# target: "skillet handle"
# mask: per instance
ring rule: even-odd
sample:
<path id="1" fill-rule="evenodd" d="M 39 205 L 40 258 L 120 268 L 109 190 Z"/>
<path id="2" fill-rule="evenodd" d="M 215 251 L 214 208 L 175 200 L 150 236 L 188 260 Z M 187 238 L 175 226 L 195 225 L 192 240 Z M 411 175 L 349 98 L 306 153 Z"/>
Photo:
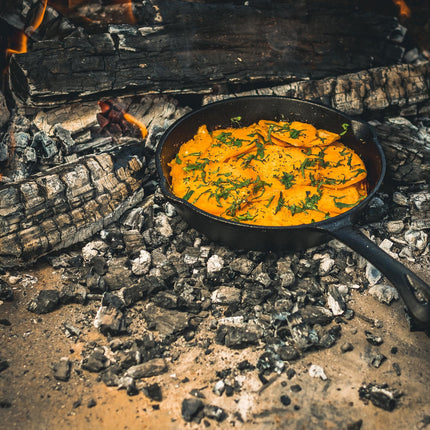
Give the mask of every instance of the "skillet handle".
<path id="1" fill-rule="evenodd" d="M 430 286 L 411 271 L 393 258 L 380 248 L 357 229 L 350 224 L 346 224 L 342 223 L 329 231 L 332 235 L 368 260 L 372 264 L 389 280 L 398 291 L 406 306 L 413 321 L 411 326 L 411 330 L 426 330 L 430 328 Z M 415 295 L 413 290 L 418 290 L 425 296 L 427 303 L 420 302 Z"/>

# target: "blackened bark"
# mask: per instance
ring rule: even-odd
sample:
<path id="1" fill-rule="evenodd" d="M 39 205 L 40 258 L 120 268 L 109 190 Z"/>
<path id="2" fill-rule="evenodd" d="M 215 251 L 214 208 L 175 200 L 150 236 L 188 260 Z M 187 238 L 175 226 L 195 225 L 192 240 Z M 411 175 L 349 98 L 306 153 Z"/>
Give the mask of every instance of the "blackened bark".
<path id="1" fill-rule="evenodd" d="M 264 2 L 266 1 L 197 3 L 177 0 L 160 0 L 151 2 L 159 11 L 153 25 L 137 26 L 111 26 L 109 33 L 95 34 L 84 37 L 35 42 L 28 53 L 14 56 L 10 69 L 10 84 L 16 96 L 28 105 L 49 105 L 87 99 L 97 99 L 103 96 L 141 94 L 158 92 L 181 93 L 211 93 L 215 91 L 230 91 L 240 85 L 266 86 L 303 79 L 317 79 L 399 62 L 403 53 L 398 36 L 398 21 L 393 17 L 371 14 L 356 8 L 352 2 L 341 0 L 329 1 L 315 0 Z"/>

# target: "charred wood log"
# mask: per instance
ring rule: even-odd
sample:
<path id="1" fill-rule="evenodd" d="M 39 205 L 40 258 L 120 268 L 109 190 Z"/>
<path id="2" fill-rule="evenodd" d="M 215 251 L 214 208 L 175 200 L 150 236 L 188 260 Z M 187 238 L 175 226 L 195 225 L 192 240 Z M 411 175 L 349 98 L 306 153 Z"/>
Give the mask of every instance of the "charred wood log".
<path id="1" fill-rule="evenodd" d="M 99 135 L 83 143 L 75 143 L 71 156 L 77 157 L 76 161 L 60 164 L 18 181 L 0 183 L 0 268 L 29 263 L 50 252 L 64 248 L 89 238 L 110 224 L 118 220 L 128 209 L 138 206 L 144 197 L 144 187 L 148 180 L 152 186 L 154 171 L 153 161 L 151 157 L 160 134 L 164 132 L 172 122 L 188 111 L 171 98 L 158 96 L 148 96 L 127 104 L 128 112 L 148 126 L 148 135 L 145 141 L 124 137 L 119 140 Z M 94 124 L 94 119 L 98 111 L 97 104 L 88 104 L 83 106 L 65 106 L 37 114 L 33 124 L 42 132 L 52 137 L 62 120 L 75 137 Z M 108 152 L 95 154 L 90 153 L 103 150 Z"/>
<path id="2" fill-rule="evenodd" d="M 404 64 L 394 65 L 387 67 L 379 67 L 348 74 L 316 80 L 304 80 L 284 85 L 248 91 L 227 95 L 205 96 L 203 102 L 205 104 L 233 96 L 256 95 L 277 95 L 297 98 L 317 102 L 337 109 L 351 116 L 374 116 L 380 111 L 412 105 L 428 101 L 430 97 L 430 63 L 426 62 L 416 66 Z"/>
<path id="3" fill-rule="evenodd" d="M 136 145 L 127 145 L 115 154 L 102 154 L 85 157 L 74 163 L 69 163 L 53 169 L 50 173 L 17 183 L 0 186 L 0 266 L 9 267 L 32 261 L 51 251 L 72 245 L 88 238 L 119 218 L 127 210 L 142 201 L 144 194 L 142 186 L 145 179 L 145 159 L 137 147 L 140 143 Z"/>
<path id="4" fill-rule="evenodd" d="M 97 99 L 108 94 L 112 96 L 160 92 L 179 93 L 212 93 L 214 89 L 230 91 L 233 85 L 270 85 L 310 78 L 317 79 L 369 68 L 398 63 L 403 55 L 402 39 L 397 18 L 367 13 L 345 0 L 325 1 L 303 0 L 292 3 L 287 1 L 270 2 L 270 8 L 265 1 L 200 3 L 176 0 L 160 0 L 151 2 L 159 12 L 152 25 L 139 26 L 110 26 L 109 33 L 95 34 L 84 37 L 34 42 L 28 53 L 14 56 L 10 66 L 10 85 L 14 94 L 26 104 L 39 106 L 88 99 Z"/>

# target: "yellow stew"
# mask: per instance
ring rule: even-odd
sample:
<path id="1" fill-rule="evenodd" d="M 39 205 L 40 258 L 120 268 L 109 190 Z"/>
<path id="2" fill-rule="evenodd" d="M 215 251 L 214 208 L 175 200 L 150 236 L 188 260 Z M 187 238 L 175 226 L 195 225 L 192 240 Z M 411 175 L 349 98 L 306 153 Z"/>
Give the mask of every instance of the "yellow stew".
<path id="1" fill-rule="evenodd" d="M 367 196 L 366 171 L 364 163 L 354 151 L 342 144 L 341 135 L 316 128 L 310 124 L 299 122 L 277 122 L 262 120 L 248 127 L 221 129 L 209 132 L 203 124 L 192 139 L 181 145 L 179 152 L 170 163 L 173 193 L 209 213 L 239 222 L 269 226 L 288 226 L 312 223 L 337 215 L 355 206 Z"/>

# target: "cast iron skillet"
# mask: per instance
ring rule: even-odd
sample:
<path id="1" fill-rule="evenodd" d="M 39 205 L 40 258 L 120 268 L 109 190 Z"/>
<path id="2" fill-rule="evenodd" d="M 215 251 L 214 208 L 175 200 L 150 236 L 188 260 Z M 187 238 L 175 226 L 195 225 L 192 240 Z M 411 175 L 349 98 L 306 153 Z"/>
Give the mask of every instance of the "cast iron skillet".
<path id="1" fill-rule="evenodd" d="M 367 259 L 386 276 L 399 292 L 413 320 L 412 328 L 416 330 L 427 330 L 430 326 L 430 304 L 417 300 L 414 290 L 419 290 L 430 302 L 430 287 L 411 271 L 388 255 L 357 229 L 353 225 L 381 185 L 386 169 L 385 156 L 373 130 L 369 125 L 351 118 L 336 110 L 312 102 L 277 96 L 251 96 L 228 99 L 207 105 L 186 115 L 173 124 L 162 137 L 156 150 L 156 163 L 159 176 L 161 189 L 167 200 L 172 203 L 183 218 L 194 228 L 198 230 L 214 241 L 236 249 L 286 251 L 301 250 L 321 244 L 335 237 Z M 208 213 L 197 208 L 185 200 L 174 196 L 170 188 L 171 181 L 169 163 L 175 156 L 181 144 L 192 138 L 200 125 L 206 124 L 211 131 L 217 128 L 231 126 L 231 119 L 241 116 L 241 126 L 249 125 L 261 119 L 297 121 L 307 122 L 317 127 L 340 133 L 344 130 L 342 124 L 349 124 L 348 131 L 342 136 L 342 142 L 360 155 L 367 168 L 369 188 L 368 196 L 357 206 L 333 218 L 311 224 L 283 227 L 250 225 L 228 220 Z"/>

